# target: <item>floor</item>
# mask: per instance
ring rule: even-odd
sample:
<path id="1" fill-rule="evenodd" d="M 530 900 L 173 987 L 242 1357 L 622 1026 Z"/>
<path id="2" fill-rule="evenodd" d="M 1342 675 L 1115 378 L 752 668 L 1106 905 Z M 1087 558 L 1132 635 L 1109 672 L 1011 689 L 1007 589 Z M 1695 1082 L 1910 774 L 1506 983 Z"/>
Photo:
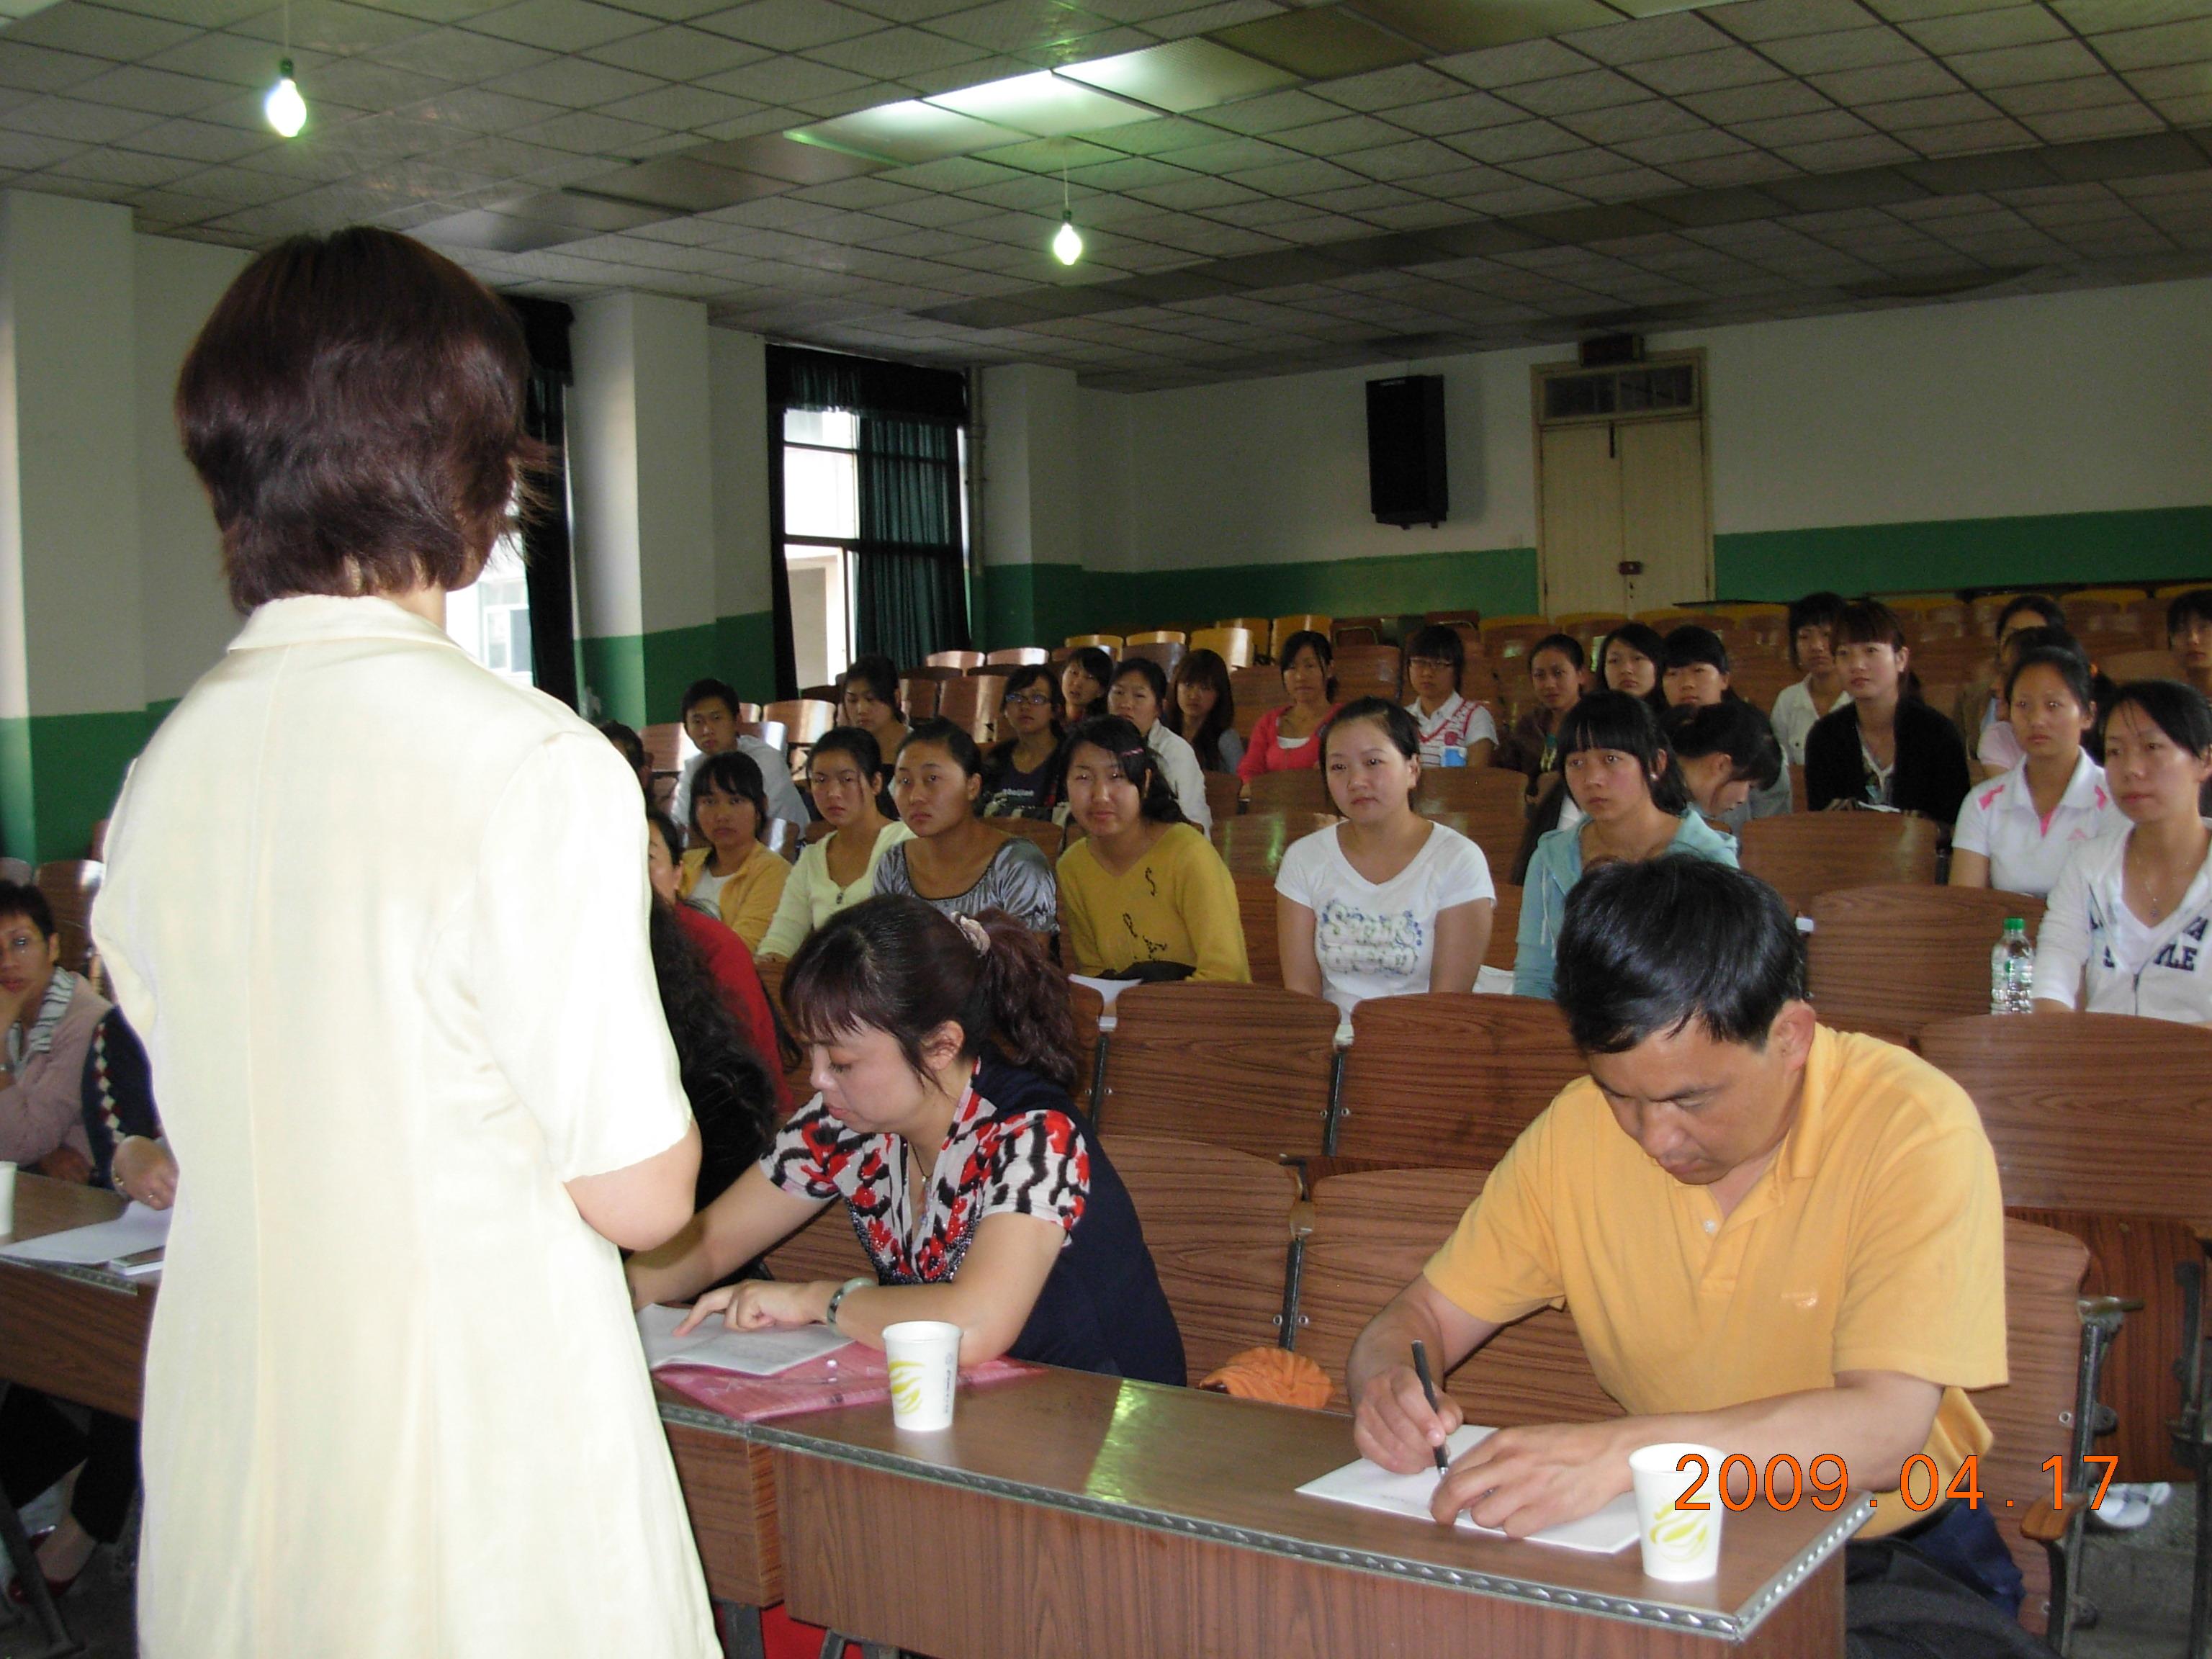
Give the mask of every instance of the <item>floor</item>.
<path id="1" fill-rule="evenodd" d="M 2186 1640 L 2194 1516 L 2190 1489 L 2184 1486 L 2140 1533 L 2093 1536 L 2084 1569 L 2084 1595 L 2098 1609 L 2097 1622 L 2077 1634 L 2071 1659 L 2181 1659 Z M 128 1544 L 119 1552 L 102 1552 L 62 1606 L 73 1631 L 86 1644 L 90 1659 L 131 1659 L 135 1651 Z M 28 1623 L 0 1623 L 0 1659 L 43 1659 L 47 1650 Z M 51 1498 L 27 1510 L 26 1522 L 33 1532 L 51 1523 L 55 1504 Z"/>

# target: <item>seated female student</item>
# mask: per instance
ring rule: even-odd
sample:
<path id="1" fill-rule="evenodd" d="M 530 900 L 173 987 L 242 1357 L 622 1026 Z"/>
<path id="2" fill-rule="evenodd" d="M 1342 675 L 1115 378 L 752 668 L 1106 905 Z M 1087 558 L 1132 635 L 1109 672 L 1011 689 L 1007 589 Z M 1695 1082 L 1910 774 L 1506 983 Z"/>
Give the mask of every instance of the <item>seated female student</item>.
<path id="1" fill-rule="evenodd" d="M 1771 711 L 1773 727 L 1787 765 L 1803 766 L 1805 738 L 1814 722 L 1849 698 L 1834 661 L 1832 630 L 1845 602 L 1837 593 L 1823 592 L 1805 596 L 1790 606 L 1788 620 L 1790 659 L 1805 678 L 1781 690 Z"/>
<path id="2" fill-rule="evenodd" d="M 1169 728 L 1190 744 L 1204 771 L 1235 774 L 1246 748 L 1236 727 L 1235 701 L 1225 659 L 1210 649 L 1192 650 L 1179 661 L 1170 681 L 1169 707 L 1162 717 Z"/>
<path id="3" fill-rule="evenodd" d="M 2087 653 L 2068 630 L 2059 626 L 2022 625 L 2007 635 L 2000 649 L 2003 672 L 1990 692 L 1990 701 L 2004 705 L 2006 712 L 1999 720 L 1982 728 L 1976 747 L 1975 759 L 1990 770 L 2001 772 L 2017 766 L 2026 755 L 2012 723 L 2007 691 L 2013 671 L 2029 652 L 2042 649 L 2060 649 L 2087 659 Z M 2091 667 L 2094 705 L 2097 675 Z M 2118 689 L 2107 681 L 2104 688 L 2106 693 Z"/>
<path id="4" fill-rule="evenodd" d="M 98 1547 L 115 1545 L 124 1528 L 139 1477 L 139 1425 L 132 1419 L 94 1410 L 82 1430 L 46 1395 L 17 1385 L 0 1401 L 0 1492 L 20 1509 L 77 1469 L 67 1508 L 55 1526 L 32 1535 L 30 1540 L 50 1596 L 67 1594 Z M 92 1182 L 153 1210 L 166 1210 L 174 1203 L 179 1169 L 166 1144 L 151 1091 L 149 1066 L 143 1048 L 119 1009 L 109 1009 L 94 1026 L 80 1077 L 80 1121 L 89 1146 Z M 19 1578 L 8 1583 L 9 1601 L 27 1607 L 30 1591 Z"/>
<path id="5" fill-rule="evenodd" d="M 1496 766 L 1522 772 L 1529 780 L 1533 794 L 1539 780 L 1552 770 L 1559 722 L 1589 689 L 1588 659 L 1583 643 L 1570 635 L 1556 634 L 1538 641 L 1527 655 L 1534 705 L 1517 720 L 1493 757 Z"/>
<path id="6" fill-rule="evenodd" d="M 1407 708 L 1420 732 L 1422 763 L 1431 766 L 1443 765 L 1447 748 L 1463 750 L 1462 765 L 1478 767 L 1491 765 L 1497 746 L 1497 726 L 1489 711 L 1460 695 L 1465 660 L 1465 643 L 1456 629 L 1442 624 L 1428 624 L 1415 631 L 1407 644 L 1407 683 L 1415 696 Z"/>
<path id="7" fill-rule="evenodd" d="M 2194 688 L 2175 680 L 2131 683 L 2118 690 L 2105 723 L 2105 774 L 2124 823 L 2072 849 L 2051 889 L 2038 934 L 2033 988 L 2037 1007 L 2140 1015 L 2195 1024 L 2212 1024 L 2212 822 L 2199 816 L 2199 792 L 2212 777 L 2212 708 Z"/>
<path id="8" fill-rule="evenodd" d="M 1058 877 L 1068 943 L 1079 972 L 1100 978 L 1249 981 L 1250 975 L 1234 881 L 1210 841 L 1185 820 L 1156 753 L 1127 719 L 1110 717 L 1081 723 L 1068 738 L 1067 776 L 1071 820 L 1087 832 L 1059 859 Z"/>
<path id="9" fill-rule="evenodd" d="M 683 854 L 678 876 L 678 895 L 687 904 L 723 922 L 752 950 L 757 950 L 776 912 L 793 866 L 760 840 L 770 822 L 764 785 L 759 767 L 750 755 L 734 750 L 708 757 L 695 776 L 689 823 L 694 838 L 705 843 Z"/>
<path id="10" fill-rule="evenodd" d="M 1106 699 L 1114 672 L 1114 659 L 1100 647 L 1086 647 L 1075 649 L 1061 665 L 1060 675 L 1062 699 L 1069 722 L 1075 723 L 1107 714 Z"/>
<path id="11" fill-rule="evenodd" d="M 1607 861 L 1636 861 L 1678 853 L 1734 866 L 1737 861 L 1735 842 L 1692 811 L 1657 720 L 1642 696 L 1617 691 L 1595 694 L 1579 702 L 1562 723 L 1559 744 L 1566 788 L 1583 817 L 1573 827 L 1553 830 L 1540 838 L 1528 867 L 1516 944 L 1515 994 L 1547 999 L 1553 994 L 1553 955 L 1569 894 L 1588 868 Z"/>
<path id="12" fill-rule="evenodd" d="M 0 1066 L 0 1159 L 49 1176 L 81 1184 L 91 1176 L 93 1167 L 81 1114 L 81 1078 L 94 1029 L 112 1007 L 87 979 L 60 966 L 60 938 L 50 905 L 36 886 L 0 881 L 0 1027 L 4 1027 L 4 1066 Z"/>
<path id="13" fill-rule="evenodd" d="M 1167 686 L 1165 672 L 1148 658 L 1131 658 L 1117 666 L 1108 696 L 1110 714 L 1134 726 L 1156 758 L 1184 817 L 1203 837 L 1212 830 L 1212 817 L 1202 771 L 1192 746 L 1164 724 Z"/>
<path id="14" fill-rule="evenodd" d="M 2000 611 L 1992 635 L 1992 658 L 1960 690 L 1955 708 L 1948 710 L 1970 750 L 1978 755 L 1984 736 L 1993 730 L 2006 731 L 2007 737 L 1997 739 L 2001 744 L 2008 740 L 2008 713 L 2002 691 L 2015 657 L 2008 648 L 2014 635 L 2022 630 L 2046 627 L 2065 630 L 2063 612 L 2055 600 L 2039 592 L 2016 595 Z M 2002 769 L 2018 763 L 2019 755 L 2001 753 L 1991 763 Z"/>
<path id="15" fill-rule="evenodd" d="M 911 837 L 911 830 L 883 812 L 884 771 L 873 737 L 860 728 L 841 726 L 831 730 L 812 745 L 808 762 L 810 789 L 817 813 L 833 828 L 829 835 L 804 847 L 757 952 L 763 957 L 788 957 L 805 936 L 834 913 L 872 895 L 877 870 L 888 850 Z"/>
<path id="16" fill-rule="evenodd" d="M 875 739 L 880 757 L 895 756 L 908 729 L 901 705 L 897 668 L 889 658 L 878 654 L 865 654 L 855 659 L 841 678 L 839 724 L 866 731 Z"/>
<path id="17" fill-rule="evenodd" d="M 688 981 L 695 964 L 719 995 L 723 1008 L 757 1059 L 766 1060 L 779 1054 L 777 1030 L 767 994 L 750 950 L 729 927 L 682 902 L 677 892 L 679 869 L 674 850 L 681 841 L 674 820 L 647 809 L 647 873 L 654 900 L 649 916 L 649 938 L 664 1006 L 675 1037 L 680 1069 L 689 1067 L 684 1033 L 677 1031 L 671 998 L 684 992 L 678 979 Z M 788 1108 L 780 1069 L 771 1075 L 767 1098 L 772 1108 Z M 702 1028 L 702 1043 L 720 1033 Z M 711 1145 L 702 1153 L 702 1171 L 712 1153 Z M 702 1137 L 711 1139 L 702 1115 Z"/>
<path id="18" fill-rule="evenodd" d="M 986 757 L 983 816 L 1051 819 L 1065 799 L 1060 748 L 1065 732 L 1059 678 L 1048 665 L 1027 665 L 1009 675 L 1001 706 L 1000 730 L 1012 733 L 994 746 Z"/>
<path id="19" fill-rule="evenodd" d="M 1246 783 L 1268 771 L 1298 769 L 1315 766 L 1317 751 L 1313 737 L 1334 713 L 1336 683 L 1332 672 L 1333 648 L 1328 638 L 1313 630 L 1298 630 L 1286 640 L 1280 662 L 1281 678 L 1291 700 L 1287 705 L 1269 709 L 1260 716 L 1237 771 Z"/>
<path id="20" fill-rule="evenodd" d="M 1668 706 L 1660 682 L 1666 661 L 1665 644 L 1656 631 L 1644 623 L 1628 622 L 1606 638 L 1601 665 L 1604 689 L 1624 691 L 1644 699 L 1656 715 L 1663 715 Z"/>
<path id="21" fill-rule="evenodd" d="M 1920 812 L 1942 823 L 1954 823 L 1970 783 L 1966 751 L 1953 722 L 1922 702 L 1898 618 L 1885 605 L 1869 600 L 1846 605 L 1835 627 L 1836 656 L 1851 701 L 1816 722 L 1807 739 L 1806 783 L 1808 804 L 1814 811 L 1845 805 L 1870 805 Z"/>
<path id="22" fill-rule="evenodd" d="M 906 896 L 873 899 L 836 915 L 802 945 L 785 980 L 784 1000 L 796 1035 L 810 1047 L 818 1097 L 783 1127 L 770 1153 L 672 1241 L 628 1264 L 633 1298 L 640 1305 L 689 1297 L 788 1236 L 830 1202 L 846 1205 L 875 1273 L 841 1283 L 748 1281 L 700 1297 L 684 1329 L 719 1314 L 735 1329 L 823 1325 L 875 1348 L 887 1324 L 933 1319 L 958 1325 L 962 1364 L 1012 1358 L 1166 1384 L 1187 1380 L 1182 1342 L 1130 1200 L 1104 1148 L 1071 1101 L 1073 1040 L 1059 969 L 1024 920 L 998 912 L 954 919 Z"/>
<path id="23" fill-rule="evenodd" d="M 1995 888 L 2041 897 L 2049 893 L 2075 847 L 2106 834 L 2120 822 L 2102 769 L 2086 750 L 2083 740 L 2096 720 L 2088 663 L 2078 652 L 2061 647 L 2040 647 L 2020 653 L 2006 688 L 2011 728 L 2021 749 L 2023 760 L 2002 775 L 1976 787 L 1966 798 L 1956 822 L 1948 884 Z"/>
<path id="24" fill-rule="evenodd" d="M 877 866 L 875 893 L 916 896 L 949 915 L 977 915 L 987 910 L 1004 910 L 1042 935 L 1058 929 L 1057 896 L 1052 866 L 1042 851 L 1028 839 L 1006 836 L 975 815 L 981 787 L 981 757 L 970 735 L 949 720 L 934 719 L 918 724 L 898 753 L 890 793 L 911 837 L 888 848 Z"/>
<path id="25" fill-rule="evenodd" d="M 1364 697 L 1346 705 L 1320 732 L 1321 762 L 1342 823 L 1292 842 L 1284 855 L 1276 881 L 1278 924 L 1284 983 L 1288 989 L 1327 997 L 1346 1016 L 1364 999 L 1431 991 L 1470 992 L 1488 945 L 1496 891 L 1482 850 L 1464 836 L 1417 815 L 1411 804 L 1422 767 L 1419 730 L 1406 709 L 1379 697 Z"/>
<path id="26" fill-rule="evenodd" d="M 1665 638 L 1666 661 L 1661 687 L 1669 712 L 1680 708 L 1704 708 L 1741 700 L 1732 686 L 1732 663 L 1725 643 L 1714 631 L 1693 623 L 1675 628 Z M 1747 799 L 1735 802 L 1726 817 L 1727 827 L 1737 835 L 1751 819 L 1782 815 L 1793 810 L 1788 777 L 1778 767 L 1766 774 Z"/>
<path id="27" fill-rule="evenodd" d="M 1740 834 L 1738 814 L 1747 812 L 1755 790 L 1771 788 L 1784 772 L 1781 749 L 1768 718 L 1748 702 L 1738 698 L 1704 706 L 1681 706 L 1671 710 L 1663 727 L 1678 775 L 1692 805 L 1704 816 Z"/>

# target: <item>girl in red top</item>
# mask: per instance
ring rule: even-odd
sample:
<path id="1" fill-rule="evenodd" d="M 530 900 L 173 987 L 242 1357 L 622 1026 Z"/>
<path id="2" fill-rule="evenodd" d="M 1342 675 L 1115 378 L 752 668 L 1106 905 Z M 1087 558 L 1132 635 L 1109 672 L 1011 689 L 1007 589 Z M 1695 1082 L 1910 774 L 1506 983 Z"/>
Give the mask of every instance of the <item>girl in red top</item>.
<path id="1" fill-rule="evenodd" d="M 1318 632 L 1300 629 L 1286 640 L 1281 660 L 1281 673 L 1289 703 L 1261 714 L 1237 771 L 1247 784 L 1265 772 L 1312 768 L 1317 764 L 1316 733 L 1335 713 L 1336 684 L 1332 673 L 1333 651 L 1328 640 Z"/>

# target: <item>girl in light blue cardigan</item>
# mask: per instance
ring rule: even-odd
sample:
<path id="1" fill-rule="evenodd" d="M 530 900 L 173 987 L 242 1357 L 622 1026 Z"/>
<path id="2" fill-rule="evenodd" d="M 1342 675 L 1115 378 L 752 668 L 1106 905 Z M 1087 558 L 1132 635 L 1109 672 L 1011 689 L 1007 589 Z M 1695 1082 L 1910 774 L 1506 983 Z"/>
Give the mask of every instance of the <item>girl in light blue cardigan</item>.
<path id="1" fill-rule="evenodd" d="M 1657 720 L 1643 698 L 1610 690 L 1585 696 L 1563 717 L 1557 738 L 1566 786 L 1581 816 L 1574 824 L 1541 836 L 1526 872 L 1515 963 L 1515 992 L 1518 995 L 1548 999 L 1553 994 L 1555 945 L 1568 896 L 1589 865 L 1680 854 L 1735 866 L 1738 861 L 1734 840 L 1711 827 L 1689 805 Z"/>

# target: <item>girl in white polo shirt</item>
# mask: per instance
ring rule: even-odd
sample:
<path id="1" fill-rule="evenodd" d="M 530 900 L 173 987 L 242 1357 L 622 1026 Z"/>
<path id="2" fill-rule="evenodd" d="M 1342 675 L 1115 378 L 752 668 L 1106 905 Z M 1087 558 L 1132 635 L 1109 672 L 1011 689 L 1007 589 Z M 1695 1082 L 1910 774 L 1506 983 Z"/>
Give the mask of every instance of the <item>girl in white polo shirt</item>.
<path id="1" fill-rule="evenodd" d="M 2073 848 L 2099 836 L 2119 822 L 2102 769 L 2084 751 L 2083 738 L 2096 717 L 2088 663 L 2076 651 L 2052 645 L 2024 652 L 2008 676 L 2003 694 L 2011 732 L 2024 757 L 2007 771 L 1969 791 L 1957 819 L 1949 884 L 1994 888 L 2042 897 L 2050 892 Z"/>
<path id="2" fill-rule="evenodd" d="M 2132 683 L 2117 693 L 2106 720 L 2106 763 L 2110 788 L 2126 823 L 2075 848 L 2051 891 L 2037 943 L 2034 987 L 2038 1007 L 2133 1014 L 2200 1025 L 2212 1022 L 2212 877 L 2206 859 L 2212 848 L 2212 823 L 2198 816 L 2198 791 L 2212 775 L 2212 709 L 2200 693 L 2179 682 L 2158 680 Z"/>

